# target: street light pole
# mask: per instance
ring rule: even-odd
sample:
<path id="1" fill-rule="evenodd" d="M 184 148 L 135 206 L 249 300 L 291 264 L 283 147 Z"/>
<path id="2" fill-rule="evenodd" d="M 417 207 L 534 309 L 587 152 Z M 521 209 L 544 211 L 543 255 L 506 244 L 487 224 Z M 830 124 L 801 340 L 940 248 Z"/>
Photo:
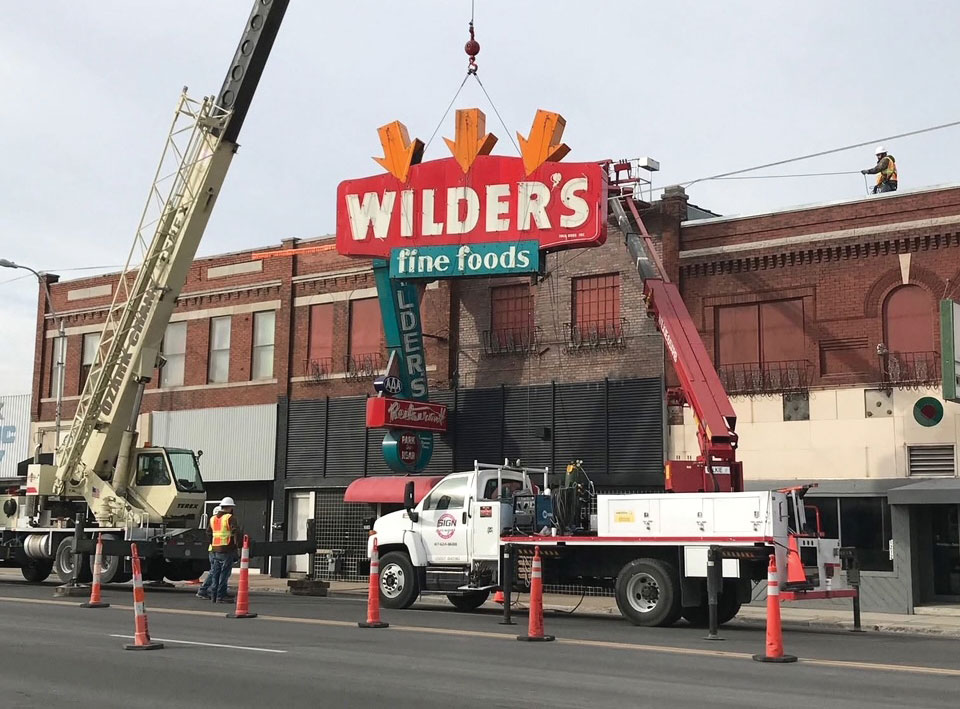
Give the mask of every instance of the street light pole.
<path id="1" fill-rule="evenodd" d="M 63 319 L 55 311 L 48 283 L 41 273 L 27 266 L 4 259 L 0 259 L 0 267 L 26 270 L 34 274 L 44 289 L 48 309 L 57 322 L 58 334 L 56 345 L 57 388 L 56 395 L 55 420 L 55 451 L 59 449 L 61 433 L 62 405 L 64 381 L 66 338 Z M 47 331 L 44 327 L 44 338 Z M 56 463 L 56 452 L 54 459 Z"/>

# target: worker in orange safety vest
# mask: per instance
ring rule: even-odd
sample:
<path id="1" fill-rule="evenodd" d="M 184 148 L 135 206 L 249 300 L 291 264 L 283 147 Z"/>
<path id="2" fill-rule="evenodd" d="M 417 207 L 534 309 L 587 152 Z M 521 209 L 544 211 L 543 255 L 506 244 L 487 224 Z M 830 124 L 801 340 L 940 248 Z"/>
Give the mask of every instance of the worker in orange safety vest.
<path id="1" fill-rule="evenodd" d="M 232 497 L 224 497 L 220 504 L 220 511 L 211 518 L 210 523 L 211 578 L 210 593 L 211 602 L 230 602 L 227 591 L 228 582 L 233 566 L 236 562 L 239 545 L 239 530 L 233 514 L 235 503 Z"/>
<path id="2" fill-rule="evenodd" d="M 882 145 L 878 145 L 876 149 L 877 164 L 872 168 L 861 170 L 861 174 L 876 174 L 877 178 L 876 183 L 873 189 L 873 194 L 896 191 L 898 187 L 898 179 L 896 163 L 893 156 L 887 153 L 887 149 Z"/>

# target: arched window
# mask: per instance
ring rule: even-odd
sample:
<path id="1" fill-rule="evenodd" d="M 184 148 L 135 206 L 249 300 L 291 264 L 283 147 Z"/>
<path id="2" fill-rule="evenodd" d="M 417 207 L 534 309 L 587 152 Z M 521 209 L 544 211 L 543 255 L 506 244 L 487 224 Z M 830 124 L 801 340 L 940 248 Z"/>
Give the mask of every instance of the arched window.
<path id="1" fill-rule="evenodd" d="M 934 322 L 935 316 L 933 299 L 927 291 L 916 285 L 904 285 L 893 290 L 888 296 L 883 307 L 884 342 L 890 352 L 934 352 Z"/>

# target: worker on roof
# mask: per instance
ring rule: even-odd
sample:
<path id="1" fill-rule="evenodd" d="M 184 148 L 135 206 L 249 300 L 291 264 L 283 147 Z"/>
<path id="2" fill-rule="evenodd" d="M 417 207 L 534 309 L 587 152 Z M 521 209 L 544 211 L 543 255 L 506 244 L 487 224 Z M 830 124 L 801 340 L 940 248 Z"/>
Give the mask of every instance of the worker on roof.
<path id="1" fill-rule="evenodd" d="M 220 511 L 211 518 L 210 525 L 210 533 L 211 541 L 210 550 L 212 554 L 210 576 L 211 574 L 210 598 L 213 603 L 230 601 L 227 594 L 228 582 L 233 566 L 236 561 L 239 544 L 239 530 L 233 514 L 235 503 L 232 497 L 224 497 L 220 503 Z"/>
<path id="2" fill-rule="evenodd" d="M 861 174 L 877 174 L 876 184 L 873 189 L 873 194 L 896 191 L 898 187 L 898 178 L 896 164 L 893 156 L 887 153 L 885 146 L 878 145 L 875 151 L 877 159 L 877 164 L 872 168 L 861 170 Z"/>

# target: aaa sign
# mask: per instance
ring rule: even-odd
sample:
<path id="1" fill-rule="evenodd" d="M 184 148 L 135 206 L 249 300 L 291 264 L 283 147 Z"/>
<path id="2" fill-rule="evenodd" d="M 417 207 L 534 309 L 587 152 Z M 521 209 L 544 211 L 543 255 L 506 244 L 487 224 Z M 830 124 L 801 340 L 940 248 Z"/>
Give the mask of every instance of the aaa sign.
<path id="1" fill-rule="evenodd" d="M 546 250 L 601 245 L 606 239 L 606 177 L 600 165 L 593 163 L 545 163 L 528 175 L 521 158 L 483 155 L 477 157 L 466 175 L 454 157 L 411 166 L 405 183 L 388 174 L 341 182 L 338 188 L 337 227 L 337 249 L 340 254 L 388 258 L 393 248 L 537 240 L 540 250 Z"/>

